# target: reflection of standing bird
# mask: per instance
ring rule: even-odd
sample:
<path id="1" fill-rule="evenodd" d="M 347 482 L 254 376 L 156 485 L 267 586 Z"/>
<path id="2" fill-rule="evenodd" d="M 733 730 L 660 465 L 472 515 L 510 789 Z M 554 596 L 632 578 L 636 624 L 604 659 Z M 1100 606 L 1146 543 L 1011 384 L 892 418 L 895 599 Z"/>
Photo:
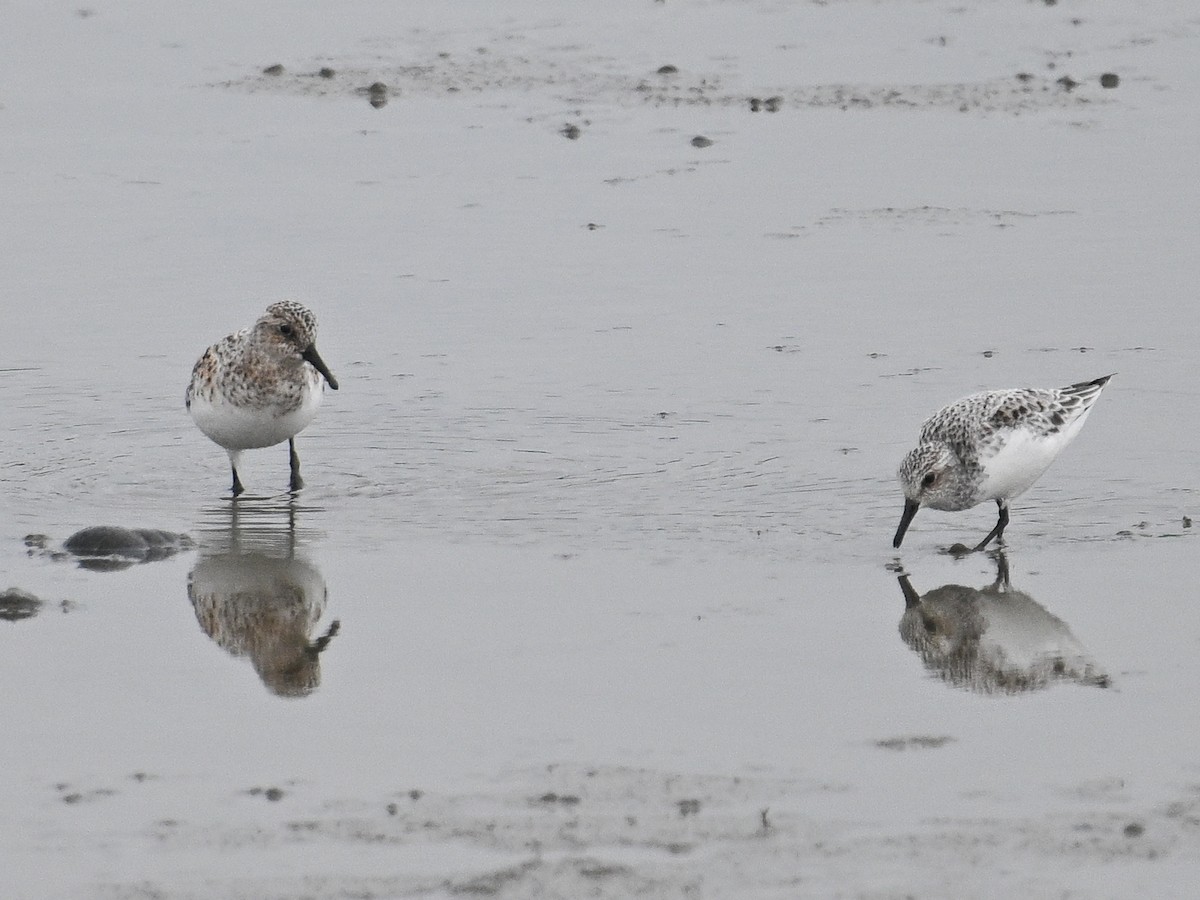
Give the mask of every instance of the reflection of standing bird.
<path id="1" fill-rule="evenodd" d="M 189 575 L 188 594 L 201 627 L 216 643 L 233 656 L 248 656 L 265 685 L 276 695 L 295 697 L 309 695 L 320 683 L 319 655 L 339 629 L 336 620 L 321 638 L 309 640 L 324 611 L 327 597 L 326 582 L 314 566 L 301 559 L 272 557 L 256 552 L 232 552 L 201 556 Z"/>
<path id="2" fill-rule="evenodd" d="M 979 590 L 950 583 L 919 596 L 905 575 L 898 576 L 907 607 L 898 627 L 903 640 L 919 654 L 926 668 L 954 686 L 989 694 L 1013 694 L 1045 688 L 1054 681 L 1072 681 L 1082 685 L 1106 688 L 1110 684 L 1108 675 L 1095 663 L 1067 625 L 1024 592 L 1013 590 L 1008 584 L 1005 564 L 1001 555 L 999 576 L 994 584 Z"/>
<path id="3" fill-rule="evenodd" d="M 317 326 L 312 312 L 294 300 L 272 303 L 254 326 L 230 335 L 208 348 L 195 365 L 186 394 L 186 406 L 201 432 L 227 450 L 232 470 L 232 492 L 235 497 L 244 491 L 237 470 L 241 451 L 289 442 L 290 486 L 294 492 L 304 486 L 293 438 L 313 420 L 322 398 L 321 375 L 335 391 L 339 384 L 318 354 L 315 342 Z"/>
<path id="4" fill-rule="evenodd" d="M 898 472 L 905 497 L 905 509 L 892 546 L 899 548 L 910 523 L 921 506 L 948 511 L 964 510 L 989 499 L 998 502 L 999 522 L 974 550 L 982 550 L 993 538 L 1000 539 L 1009 519 L 1008 502 L 1031 487 L 1080 430 L 1110 376 L 1058 389 L 1014 389 L 979 393 L 962 398 L 937 412 L 922 425 L 918 446 L 906 455 Z"/>

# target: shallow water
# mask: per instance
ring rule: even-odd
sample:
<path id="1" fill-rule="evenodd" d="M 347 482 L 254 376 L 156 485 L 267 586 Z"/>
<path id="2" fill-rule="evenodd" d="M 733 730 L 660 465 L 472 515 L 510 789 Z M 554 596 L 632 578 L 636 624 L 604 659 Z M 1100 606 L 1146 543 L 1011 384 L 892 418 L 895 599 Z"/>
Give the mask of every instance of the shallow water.
<path id="1" fill-rule="evenodd" d="M 1186 292 L 1197 280 L 1190 155 L 1198 136 L 1190 6 L 1100 4 L 1078 25 L 1061 9 L 877 4 L 865 34 L 851 5 L 628 4 L 624 20 L 528 4 L 445 22 L 441 5 L 282 28 L 269 3 L 252 11 L 21 10 L 23 38 L 0 36 L 14 75 L 0 113 L 15 137 L 0 165 L 12 215 L 0 227 L 11 254 L 0 372 L 6 439 L 0 447 L 0 579 L 41 599 L 36 615 L 0 623 L 9 755 L 0 803 L 15 897 L 576 895 L 837 896 L 1184 896 L 1195 879 L 1195 603 L 1194 349 L 1199 331 Z M 889 548 L 902 503 L 892 472 L 928 413 L 983 387 L 1065 384 L 1117 371 L 1077 441 L 1014 509 L 1007 535 L 1008 591 L 996 590 L 997 561 L 940 552 L 986 535 L 995 511 L 919 514 L 899 555 Z M 321 353 L 342 384 L 298 442 L 307 489 L 289 497 L 285 446 L 245 455 L 246 498 L 229 502 L 225 455 L 186 419 L 182 390 L 198 353 L 284 295 L 304 300 L 319 315 Z M 105 523 L 188 532 L 197 550 L 101 573 L 23 544 Z M 354 89 L 380 79 L 395 89 L 379 110 Z M 779 95 L 780 111 L 751 113 L 747 98 Z M 1095 84 L 1111 68 L 1123 77 L 1115 92 Z M 1083 83 L 1072 92 L 1053 87 L 1064 70 Z"/>

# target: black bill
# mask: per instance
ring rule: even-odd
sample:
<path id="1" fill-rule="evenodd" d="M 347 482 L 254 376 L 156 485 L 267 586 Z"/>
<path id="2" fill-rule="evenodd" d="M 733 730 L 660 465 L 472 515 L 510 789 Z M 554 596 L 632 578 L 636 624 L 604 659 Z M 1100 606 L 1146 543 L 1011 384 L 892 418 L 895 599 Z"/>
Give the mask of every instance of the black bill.
<path id="1" fill-rule="evenodd" d="M 893 547 L 898 549 L 901 545 L 905 534 L 912 520 L 917 513 L 920 507 L 919 503 L 915 501 L 906 499 L 904 509 L 901 520 L 893 541 Z"/>
<path id="2" fill-rule="evenodd" d="M 338 390 L 338 383 L 336 378 L 332 374 L 320 356 L 314 344 L 308 347 L 302 354 L 302 358 L 311 364 L 322 375 L 333 390 Z"/>

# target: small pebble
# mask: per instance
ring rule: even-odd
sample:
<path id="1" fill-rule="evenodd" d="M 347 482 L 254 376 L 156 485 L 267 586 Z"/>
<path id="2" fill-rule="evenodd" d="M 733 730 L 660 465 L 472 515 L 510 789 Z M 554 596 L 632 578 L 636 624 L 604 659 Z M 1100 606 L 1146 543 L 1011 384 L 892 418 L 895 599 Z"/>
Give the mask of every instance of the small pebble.
<path id="1" fill-rule="evenodd" d="M 679 71 L 675 65 L 667 64 L 662 66 L 657 70 L 657 74 L 662 75 L 668 75 L 675 74 Z"/>
<path id="2" fill-rule="evenodd" d="M 1134 822 L 1125 826 L 1124 831 L 1125 836 L 1133 838 L 1134 837 L 1139 837 L 1145 832 L 1145 828 L 1142 824 Z"/>
<path id="3" fill-rule="evenodd" d="M 712 140 L 704 136 L 699 135 L 692 138 L 690 143 L 693 147 L 704 148 L 711 146 L 714 142 Z"/>
<path id="4" fill-rule="evenodd" d="M 1119 84 L 1119 76 L 1114 73 L 1103 73 L 1100 78 L 1100 83 L 1103 88 L 1109 89 L 1116 88 Z"/>
<path id="5" fill-rule="evenodd" d="M 284 68 L 282 64 L 273 64 L 263 69 L 262 72 L 267 75 L 276 76 L 283 74 Z"/>
<path id="6" fill-rule="evenodd" d="M 385 83 L 376 81 L 367 88 L 368 100 L 371 106 L 377 109 L 387 105 L 389 91 L 388 87 Z"/>
<path id="7" fill-rule="evenodd" d="M 573 124 L 569 124 L 560 129 L 559 133 L 570 140 L 577 140 L 582 133 L 580 128 Z"/>
<path id="8" fill-rule="evenodd" d="M 336 75 L 335 70 L 329 67 L 322 67 L 318 72 L 319 77 L 327 79 L 331 79 Z"/>

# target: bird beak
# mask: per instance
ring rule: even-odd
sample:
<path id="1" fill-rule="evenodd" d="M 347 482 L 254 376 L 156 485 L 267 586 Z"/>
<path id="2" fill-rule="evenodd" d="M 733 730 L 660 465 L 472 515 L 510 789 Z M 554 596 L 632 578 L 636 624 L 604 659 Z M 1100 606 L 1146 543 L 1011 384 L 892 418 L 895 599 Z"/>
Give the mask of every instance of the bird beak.
<path id="1" fill-rule="evenodd" d="M 302 358 L 311 364 L 325 379 L 333 390 L 338 390 L 338 383 L 336 378 L 332 374 L 329 369 L 321 358 L 314 344 L 308 347 L 302 354 Z"/>
<path id="2" fill-rule="evenodd" d="M 905 534 L 912 520 L 919 510 L 919 503 L 910 499 L 906 499 L 904 509 L 900 523 L 893 541 L 893 547 L 898 549 L 901 545 Z"/>

